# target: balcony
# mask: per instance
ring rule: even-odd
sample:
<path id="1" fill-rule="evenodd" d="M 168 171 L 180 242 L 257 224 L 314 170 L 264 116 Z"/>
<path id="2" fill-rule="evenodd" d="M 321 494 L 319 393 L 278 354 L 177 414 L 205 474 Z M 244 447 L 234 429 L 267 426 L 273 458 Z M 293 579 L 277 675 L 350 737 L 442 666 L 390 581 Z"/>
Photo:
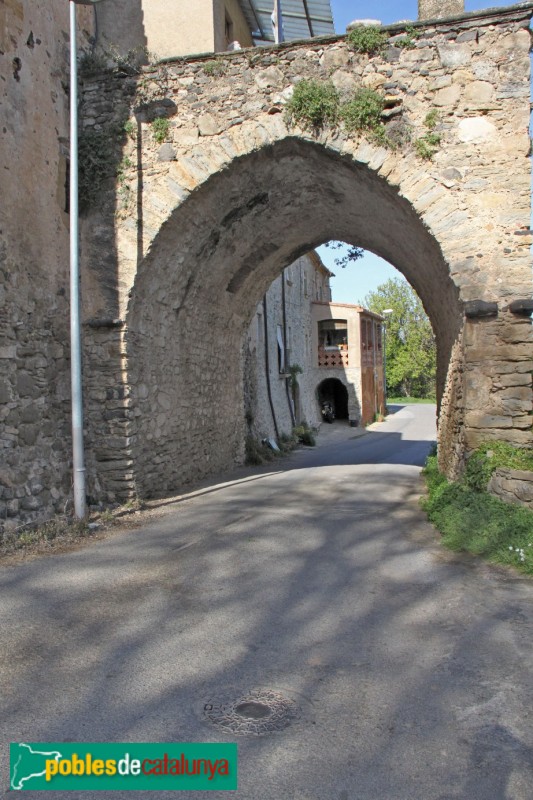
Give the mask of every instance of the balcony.
<path id="1" fill-rule="evenodd" d="M 326 346 L 319 345 L 318 350 L 318 367 L 335 368 L 345 368 L 349 366 L 348 349 L 348 344 L 340 344 L 342 345 Z"/>

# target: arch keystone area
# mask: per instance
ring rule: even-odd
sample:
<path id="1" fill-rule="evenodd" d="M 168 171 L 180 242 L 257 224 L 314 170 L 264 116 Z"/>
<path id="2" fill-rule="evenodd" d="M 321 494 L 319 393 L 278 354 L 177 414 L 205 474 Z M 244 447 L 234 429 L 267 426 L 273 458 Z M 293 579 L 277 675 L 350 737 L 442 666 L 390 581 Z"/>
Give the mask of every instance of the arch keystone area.
<path id="1" fill-rule="evenodd" d="M 526 314 L 513 312 L 531 297 L 529 118 L 529 24 L 533 3 L 518 7 L 467 15 L 425 27 L 412 50 L 391 46 L 375 58 L 352 53 L 343 37 L 303 42 L 224 56 L 222 75 L 207 75 L 202 58 L 169 62 L 149 70 L 138 79 L 104 76 L 97 92 L 87 86 L 84 109 L 86 125 L 109 129 L 128 118 L 135 122 L 136 136 L 122 142 L 120 184 L 108 187 L 88 215 L 83 232 L 85 316 L 93 321 L 113 319 L 117 324 L 87 327 L 91 471 L 99 491 L 113 498 L 162 494 L 243 458 L 244 428 L 241 343 L 257 303 L 279 272 L 304 252 L 333 238 L 373 251 L 397 267 L 419 294 L 437 335 L 440 459 L 448 475 L 457 475 L 466 452 L 491 437 L 526 444 L 531 442 L 531 322 Z M 342 128 L 314 132 L 288 125 L 283 109 L 295 83 L 300 79 L 333 80 L 339 86 L 377 85 L 401 112 L 389 117 L 388 125 L 403 124 L 411 139 L 393 150 Z M 165 142 L 158 142 L 144 109 L 159 104 L 172 111 Z M 428 135 L 428 113 L 436 119 L 440 142 L 431 161 L 421 157 L 418 142 Z M 497 314 L 468 313 L 478 304 L 492 304 Z"/>

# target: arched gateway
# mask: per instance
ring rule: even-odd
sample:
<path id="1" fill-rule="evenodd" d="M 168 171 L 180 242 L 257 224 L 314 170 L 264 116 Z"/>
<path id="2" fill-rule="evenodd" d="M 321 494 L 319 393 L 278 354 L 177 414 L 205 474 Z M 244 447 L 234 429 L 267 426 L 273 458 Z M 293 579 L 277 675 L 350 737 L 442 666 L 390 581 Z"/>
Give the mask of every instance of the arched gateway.
<path id="1" fill-rule="evenodd" d="M 434 326 L 438 347 L 439 440 L 442 466 L 454 476 L 466 451 L 489 437 L 527 444 L 531 436 L 531 323 L 524 311 L 531 296 L 529 121 L 529 3 L 523 8 L 465 15 L 452 22 L 422 26 L 412 48 L 391 45 L 375 57 L 353 54 L 344 39 L 333 38 L 234 53 L 213 63 L 201 58 L 163 64 L 137 77 L 113 75 L 85 86 L 85 132 L 129 123 L 121 155 L 119 193 L 110 186 L 84 224 L 86 353 L 91 471 L 102 492 L 122 499 L 134 491 L 146 497 L 170 491 L 184 482 L 228 466 L 243 455 L 244 427 L 241 349 L 244 334 L 261 296 L 282 269 L 306 251 L 330 239 L 342 240 L 375 252 L 396 266 L 416 289 Z M 332 80 L 342 94 L 364 86 L 386 95 L 386 124 L 410 133 L 395 150 L 340 128 L 313 132 L 289 125 L 282 110 L 294 84 L 301 79 Z M 423 159 L 417 142 L 427 135 L 428 116 L 437 123 L 441 141 L 432 161 Z M 156 141 L 153 118 L 164 118 L 164 142 Z"/>

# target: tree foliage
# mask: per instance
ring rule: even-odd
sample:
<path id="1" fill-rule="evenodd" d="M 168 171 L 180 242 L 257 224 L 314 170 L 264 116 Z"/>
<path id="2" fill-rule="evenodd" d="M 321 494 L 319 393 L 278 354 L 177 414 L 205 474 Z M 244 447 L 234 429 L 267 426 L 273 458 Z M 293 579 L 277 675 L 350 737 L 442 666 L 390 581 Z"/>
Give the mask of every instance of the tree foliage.
<path id="1" fill-rule="evenodd" d="M 363 304 L 372 311 L 379 313 L 386 309 L 392 309 L 392 313 L 386 315 L 386 362 L 387 392 L 389 396 L 433 397 L 435 393 L 436 365 L 436 342 L 431 325 L 420 300 L 412 288 L 402 279 L 398 278 L 389 280 L 367 295 Z"/>
<path id="2" fill-rule="evenodd" d="M 344 268 L 349 264 L 362 258 L 364 254 L 364 250 L 354 245 L 348 245 L 342 241 L 333 240 L 325 243 L 325 247 L 336 250 L 341 250 L 343 251 L 341 256 L 335 257 L 334 261 L 335 265 Z"/>

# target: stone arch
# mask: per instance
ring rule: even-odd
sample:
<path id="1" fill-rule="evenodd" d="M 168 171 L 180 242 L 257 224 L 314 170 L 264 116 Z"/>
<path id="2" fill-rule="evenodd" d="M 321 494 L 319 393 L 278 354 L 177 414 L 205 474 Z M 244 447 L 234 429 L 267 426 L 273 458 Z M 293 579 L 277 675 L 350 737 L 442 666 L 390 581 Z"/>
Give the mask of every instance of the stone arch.
<path id="1" fill-rule="evenodd" d="M 438 344 L 438 397 L 441 404 L 454 351 L 454 375 L 461 358 L 462 305 L 441 247 L 411 203 L 375 169 L 325 144 L 290 135 L 237 158 L 194 190 L 167 218 L 138 269 L 127 313 L 128 378 L 133 396 L 132 456 L 138 493 L 145 496 L 167 492 L 186 480 L 223 469 L 242 457 L 244 433 L 241 351 L 242 338 L 258 301 L 281 270 L 300 255 L 329 239 L 343 240 L 375 252 L 396 266 L 416 289 L 433 324 Z M 456 422 L 462 409 L 454 408 Z"/>

